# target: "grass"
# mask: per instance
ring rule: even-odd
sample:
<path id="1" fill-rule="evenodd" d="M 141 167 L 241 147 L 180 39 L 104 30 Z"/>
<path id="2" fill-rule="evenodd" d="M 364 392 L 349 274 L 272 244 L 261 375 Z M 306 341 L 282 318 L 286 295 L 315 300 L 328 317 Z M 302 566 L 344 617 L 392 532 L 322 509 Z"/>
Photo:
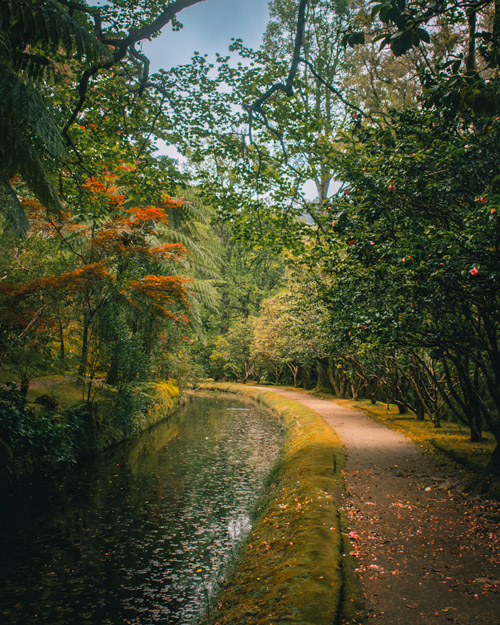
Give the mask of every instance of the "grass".
<path id="1" fill-rule="evenodd" d="M 28 399 L 31 403 L 38 397 L 42 395 L 50 395 L 56 399 L 59 406 L 63 409 L 83 402 L 82 395 L 82 388 L 81 383 L 77 384 L 73 379 L 63 375 L 48 375 L 36 377 L 31 383 L 28 393 Z"/>
<path id="2" fill-rule="evenodd" d="M 393 429 L 403 433 L 422 446 L 440 464 L 447 467 L 456 469 L 456 465 L 451 465 L 449 459 L 466 469 L 480 475 L 484 472 L 496 444 L 493 435 L 485 433 L 483 442 L 470 442 L 470 434 L 468 429 L 462 425 L 450 422 L 443 422 L 441 428 L 436 428 L 431 420 L 418 421 L 413 413 L 401 414 L 395 406 L 391 405 L 387 411 L 387 404 L 379 402 L 373 404 L 368 400 L 345 400 L 334 398 L 337 403 L 357 409 L 361 409 L 377 421 Z"/>
<path id="3" fill-rule="evenodd" d="M 269 406 L 283 421 L 285 428 L 285 440 L 282 458 L 260 507 L 251 535 L 242 549 L 237 563 L 207 618 L 207 623 L 222 625 L 331 625 L 339 621 L 342 614 L 351 616 L 357 611 L 358 599 L 356 578 L 346 552 L 348 544 L 339 510 L 343 488 L 342 468 L 345 458 L 342 444 L 333 429 L 329 427 L 319 414 L 299 404 L 269 392 L 232 384 L 213 384 L 210 388 L 244 395 Z"/>

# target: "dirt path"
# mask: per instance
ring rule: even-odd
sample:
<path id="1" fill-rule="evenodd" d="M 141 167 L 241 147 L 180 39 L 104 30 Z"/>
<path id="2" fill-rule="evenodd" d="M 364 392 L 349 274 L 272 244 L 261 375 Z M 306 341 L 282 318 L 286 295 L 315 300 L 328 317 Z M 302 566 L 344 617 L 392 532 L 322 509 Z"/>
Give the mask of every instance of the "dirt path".
<path id="1" fill-rule="evenodd" d="M 498 505 L 450 492 L 443 488 L 443 479 L 417 446 L 404 436 L 373 421 L 363 413 L 303 393 L 266 388 L 317 410 L 339 434 L 347 451 L 345 474 L 347 493 L 345 503 L 350 524 L 350 531 L 366 602 L 367 622 L 376 625 L 437 625 L 453 623 L 461 625 L 500 625 L 500 552 L 498 538 L 500 510 Z"/>

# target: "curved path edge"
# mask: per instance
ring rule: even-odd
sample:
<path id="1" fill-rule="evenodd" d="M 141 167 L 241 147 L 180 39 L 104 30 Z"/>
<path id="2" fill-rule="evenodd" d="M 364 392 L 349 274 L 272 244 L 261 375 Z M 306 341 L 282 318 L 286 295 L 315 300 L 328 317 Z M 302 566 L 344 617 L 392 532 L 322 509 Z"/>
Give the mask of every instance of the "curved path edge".
<path id="1" fill-rule="evenodd" d="M 374 421 L 364 413 L 306 393 L 278 388 L 255 386 L 293 400 L 317 411 L 339 435 L 345 447 L 347 458 L 344 474 L 347 490 L 344 505 L 350 526 L 349 532 L 357 562 L 357 571 L 364 591 L 367 622 L 383 625 L 437 625 L 453 623 L 460 625 L 500 625 L 500 554 L 498 538 L 498 505 L 444 490 L 441 486 L 442 479 L 431 462 L 410 439 Z"/>
<path id="2" fill-rule="evenodd" d="M 343 446 L 337 434 L 318 413 L 267 388 L 257 389 L 250 386 L 225 383 L 203 384 L 202 389 L 235 393 L 241 397 L 259 402 L 281 419 L 284 426 L 284 443 L 282 456 L 274 471 L 249 535 L 238 556 L 237 562 L 223 586 L 204 623 L 212 625 L 337 625 L 342 621 L 347 587 L 343 554 L 345 547 L 345 532 L 339 512 L 344 486 L 342 471 L 345 455 Z M 257 455 L 253 461 L 260 462 Z"/>

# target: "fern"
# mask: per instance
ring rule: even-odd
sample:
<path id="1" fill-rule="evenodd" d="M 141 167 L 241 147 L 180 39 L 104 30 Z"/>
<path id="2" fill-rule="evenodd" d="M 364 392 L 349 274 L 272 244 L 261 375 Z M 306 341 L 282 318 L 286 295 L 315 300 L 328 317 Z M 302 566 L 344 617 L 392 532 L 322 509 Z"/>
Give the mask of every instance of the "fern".
<path id="1" fill-rule="evenodd" d="M 40 95 L 13 72 L 0 65 L 0 151 L 3 172 L 9 176 L 19 173 L 26 179 L 42 202 L 49 201 L 48 208 L 60 207 L 60 203 L 51 187 L 40 155 L 45 154 L 45 160 L 56 159 L 64 154 L 64 144 L 58 128 Z"/>
<path id="2" fill-rule="evenodd" d="M 27 223 L 20 204 L 8 182 L 11 176 L 19 173 L 41 202 L 50 210 L 58 211 L 63 208 L 49 177 L 50 168 L 55 165 L 65 153 L 64 143 L 49 106 L 40 94 L 39 84 L 53 74 L 53 65 L 49 55 L 84 58 L 93 62 L 109 57 L 110 52 L 91 32 L 85 25 L 80 23 L 64 8 L 54 0 L 0 0 L 0 169 L 4 211 L 13 230 L 18 233 L 24 231 Z"/>
<path id="3" fill-rule="evenodd" d="M 81 24 L 66 10 L 54 0 L 46 0 L 42 2 L 35 0 L 3 0 L 0 6 L 0 23 L 3 31 L 10 32 L 14 41 L 18 42 L 17 48 L 23 50 L 28 46 L 39 46 L 43 49 L 54 53 L 63 50 L 67 57 L 76 56 L 81 59 L 85 57 L 90 63 L 110 57 L 110 51 L 91 33 L 87 27 Z"/>
<path id="4" fill-rule="evenodd" d="M 22 206 L 6 177 L 0 172 L 0 205 L 5 213 L 5 217 L 11 226 L 11 228 L 16 236 L 24 236 L 27 232 L 29 228 L 29 224 Z"/>
<path id="5" fill-rule="evenodd" d="M 21 73 L 30 80 L 37 82 L 43 80 L 47 81 L 48 78 L 54 76 L 54 67 L 50 59 L 41 55 L 37 55 L 26 53 L 22 53 L 17 56 L 14 66 L 15 70 Z"/>

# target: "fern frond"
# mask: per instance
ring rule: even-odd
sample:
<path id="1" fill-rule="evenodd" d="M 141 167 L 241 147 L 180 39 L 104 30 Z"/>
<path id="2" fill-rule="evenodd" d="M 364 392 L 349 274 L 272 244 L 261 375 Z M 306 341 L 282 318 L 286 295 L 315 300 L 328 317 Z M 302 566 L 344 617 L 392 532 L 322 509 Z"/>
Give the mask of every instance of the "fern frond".
<path id="1" fill-rule="evenodd" d="M 188 250 L 187 265 L 194 273 L 203 273 L 206 277 L 210 277 L 214 278 L 218 276 L 218 268 L 219 259 L 218 255 L 211 250 L 210 247 L 201 241 L 197 240 L 195 236 L 191 236 L 187 235 L 181 231 L 169 229 L 162 232 L 162 241 L 169 243 L 180 243 Z"/>
<path id="2" fill-rule="evenodd" d="M 200 208 L 194 202 L 188 201 L 183 203 L 179 206 L 167 207 L 165 211 L 169 219 L 169 224 L 173 229 L 178 230 L 183 227 L 186 231 L 192 228 L 194 232 L 196 229 L 195 223 L 207 223 L 207 217 Z"/>
<path id="3" fill-rule="evenodd" d="M 56 212 L 62 210 L 62 205 L 48 177 L 46 165 L 64 153 L 64 145 L 57 126 L 40 96 L 16 75 L 5 67 L 0 65 L 0 154 L 1 174 L 9 176 L 19 173 L 45 207 Z M 11 205 L 11 214 L 18 220 L 16 216 L 21 207 Z"/>
<path id="4" fill-rule="evenodd" d="M 12 38 L 19 43 L 18 47 L 23 50 L 28 46 L 40 46 L 45 50 L 56 52 L 63 50 L 67 58 L 76 55 L 80 58 L 85 57 L 90 63 L 110 57 L 110 50 L 97 39 L 87 26 L 81 24 L 63 7 L 54 0 L 45 0 L 41 2 L 37 0 L 3 0 L 0 4 L 0 22 L 3 30 L 12 33 Z"/>
<path id="5" fill-rule="evenodd" d="M 39 81 L 43 80 L 47 81 L 48 77 L 53 77 L 54 73 L 54 66 L 50 60 L 45 56 L 26 53 L 17 54 L 13 59 L 13 68 L 17 71 L 21 72 L 25 77 L 33 81 Z"/>
<path id="6" fill-rule="evenodd" d="M 24 155 L 23 159 L 18 165 L 17 171 L 25 181 L 42 204 L 48 209 L 57 213 L 64 210 L 62 204 L 55 189 L 50 181 L 40 155 L 26 137 L 20 136 L 18 139 L 18 146 Z"/>
<path id="7" fill-rule="evenodd" d="M 4 146 L 9 146 L 8 153 L 4 156 L 8 159 L 23 159 L 22 153 L 17 155 L 9 143 L 12 139 L 11 135 L 17 132 L 31 139 L 42 150 L 52 157 L 57 157 L 63 155 L 65 151 L 64 143 L 57 126 L 42 97 L 32 88 L 6 67 L 0 65 L 0 135 Z"/>
<path id="8" fill-rule="evenodd" d="M 29 223 L 23 208 L 17 196 L 6 177 L 0 172 L 0 209 L 5 215 L 7 221 L 15 235 L 20 236 L 24 236 L 27 232 L 29 228 Z"/>
<path id="9" fill-rule="evenodd" d="M 213 282 L 209 280 L 196 280 L 189 286 L 189 290 L 195 295 L 197 300 L 213 312 L 217 312 L 220 306 L 220 295 Z"/>

